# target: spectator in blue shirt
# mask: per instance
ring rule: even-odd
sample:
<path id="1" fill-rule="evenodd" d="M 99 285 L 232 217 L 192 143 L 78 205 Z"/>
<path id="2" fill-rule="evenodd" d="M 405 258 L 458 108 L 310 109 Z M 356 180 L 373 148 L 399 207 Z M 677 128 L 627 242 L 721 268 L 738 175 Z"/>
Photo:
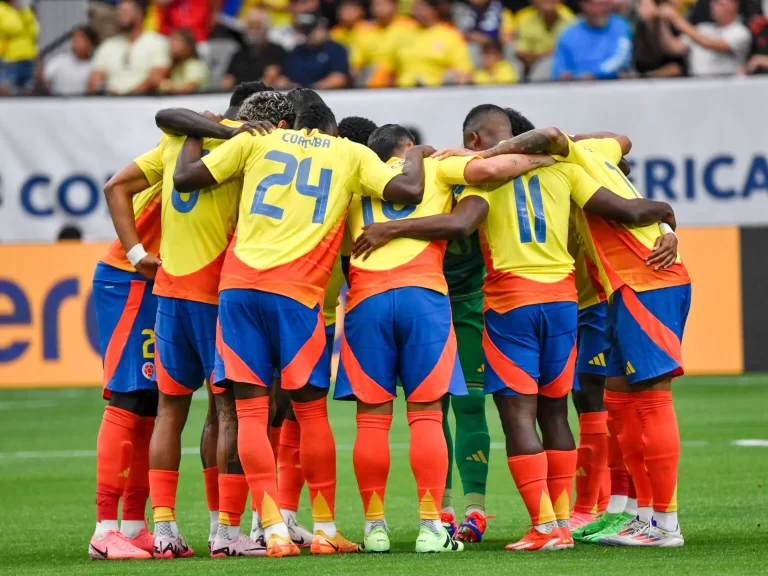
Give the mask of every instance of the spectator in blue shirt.
<path id="1" fill-rule="evenodd" d="M 282 71 L 282 76 L 277 83 L 278 87 L 285 88 L 303 87 L 317 89 L 337 89 L 347 87 L 349 79 L 349 70 L 347 52 L 343 46 L 331 40 L 329 36 L 328 24 L 325 19 L 314 14 L 297 15 L 294 25 L 306 38 L 304 42 L 298 45 L 284 57 Z"/>
<path id="2" fill-rule="evenodd" d="M 615 79 L 619 73 L 629 68 L 632 61 L 632 38 L 630 24 L 625 18 L 611 14 L 613 0 L 582 0 L 581 5 L 583 16 L 574 25 L 564 31 L 560 36 L 555 50 L 552 74 L 552 79 L 561 81 L 574 80 Z"/>

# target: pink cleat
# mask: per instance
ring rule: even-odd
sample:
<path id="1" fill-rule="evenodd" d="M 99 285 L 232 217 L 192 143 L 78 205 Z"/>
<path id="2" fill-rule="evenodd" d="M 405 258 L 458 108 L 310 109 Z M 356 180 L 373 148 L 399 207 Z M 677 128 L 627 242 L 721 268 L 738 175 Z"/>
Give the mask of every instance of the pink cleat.
<path id="1" fill-rule="evenodd" d="M 212 543 L 210 553 L 211 558 L 217 558 L 243 556 L 266 556 L 267 553 L 266 546 L 258 541 L 253 540 L 245 534 L 240 534 L 236 540 L 232 541 L 226 540 L 217 536 Z"/>
<path id="2" fill-rule="evenodd" d="M 117 531 L 111 530 L 104 534 L 98 539 L 94 536 L 90 542 L 89 547 L 89 555 L 92 560 L 147 560 L 153 558 L 150 553 L 132 544 L 131 541 Z"/>
<path id="3" fill-rule="evenodd" d="M 188 558 L 194 555 L 193 549 L 187 545 L 183 537 L 180 534 L 175 537 L 160 536 L 155 532 L 154 539 L 154 558 L 159 559 Z"/>
<path id="4" fill-rule="evenodd" d="M 152 555 L 154 554 L 154 536 L 147 528 L 143 528 L 135 538 L 127 538 L 130 543 L 136 547 L 147 552 Z"/>
<path id="5" fill-rule="evenodd" d="M 586 513 L 580 512 L 571 512 L 568 527 L 571 532 L 577 531 L 588 524 L 592 522 L 597 518 L 597 514 Z"/>

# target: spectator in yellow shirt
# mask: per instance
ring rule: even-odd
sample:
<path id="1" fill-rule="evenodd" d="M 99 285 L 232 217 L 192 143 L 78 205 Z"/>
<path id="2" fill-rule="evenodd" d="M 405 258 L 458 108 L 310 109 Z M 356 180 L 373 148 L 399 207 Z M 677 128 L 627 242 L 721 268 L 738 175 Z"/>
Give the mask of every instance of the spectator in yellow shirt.
<path id="1" fill-rule="evenodd" d="M 350 70 L 353 78 L 359 79 L 367 70 L 371 73 L 365 84 L 371 88 L 381 88 L 389 85 L 390 75 L 384 63 L 388 55 L 405 42 L 417 27 L 415 21 L 408 17 L 399 15 L 396 0 L 371 0 L 371 13 L 374 21 L 367 30 L 365 34 L 356 35 L 348 48 L 349 52 Z"/>
<path id="2" fill-rule="evenodd" d="M 492 40 L 486 42 L 483 46 L 483 68 L 475 72 L 474 77 L 474 83 L 478 85 L 491 85 L 510 84 L 517 83 L 519 79 L 517 71 L 514 66 L 503 58 L 502 47 L 498 40 Z"/>
<path id="3" fill-rule="evenodd" d="M 30 0 L 0 0 L 0 93 L 30 92 L 34 88 L 35 76 L 35 68 L 34 61 L 38 53 L 36 42 L 38 33 L 38 24 L 33 11 L 30 7 Z"/>
<path id="4" fill-rule="evenodd" d="M 518 35 L 516 56 L 530 69 L 537 60 L 552 53 L 559 34 L 574 21 L 574 15 L 570 9 L 558 0 L 533 0 L 532 5 L 521 10 L 517 14 L 517 29 Z"/>
<path id="5" fill-rule="evenodd" d="M 370 32 L 372 25 L 364 20 L 365 16 L 365 9 L 361 0 L 342 0 L 339 4 L 337 10 L 337 16 L 338 24 L 331 29 L 330 34 L 332 40 L 344 46 L 348 50 L 355 44 L 359 44 L 366 35 Z"/>
<path id="6" fill-rule="evenodd" d="M 160 92 L 174 94 L 185 94 L 203 91 L 208 88 L 209 72 L 207 65 L 198 57 L 195 38 L 192 32 L 188 29 L 178 29 L 169 36 L 169 46 L 172 63 L 169 78 L 162 81 L 160 85 Z"/>
<path id="7" fill-rule="evenodd" d="M 461 33 L 454 26 L 442 20 L 447 14 L 448 0 L 413 0 L 413 16 L 419 26 L 387 55 L 385 64 L 397 87 L 436 86 L 447 84 L 467 84 L 471 82 L 473 67 L 468 47 Z"/>

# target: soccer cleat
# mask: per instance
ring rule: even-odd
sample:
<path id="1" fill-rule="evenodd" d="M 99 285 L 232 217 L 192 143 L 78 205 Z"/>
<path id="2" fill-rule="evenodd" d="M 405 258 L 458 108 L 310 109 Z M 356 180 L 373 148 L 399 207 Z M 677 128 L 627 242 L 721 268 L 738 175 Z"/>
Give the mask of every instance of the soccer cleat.
<path id="1" fill-rule="evenodd" d="M 444 525 L 442 531 L 437 534 L 431 530 L 425 527 L 421 528 L 416 541 L 415 550 L 416 553 L 432 553 L 455 552 L 460 552 L 464 550 L 464 544 L 452 538 Z"/>
<path id="2" fill-rule="evenodd" d="M 154 553 L 154 535 L 146 528 L 142 528 L 135 538 L 129 538 L 128 541 L 135 546 L 145 551 L 151 555 Z"/>
<path id="3" fill-rule="evenodd" d="M 582 541 L 586 543 L 598 543 L 601 538 L 607 538 L 614 535 L 619 531 L 623 529 L 627 521 L 632 520 L 634 516 L 627 513 L 610 514 L 604 513 L 589 524 L 581 528 L 578 533 L 571 532 L 575 540 Z"/>
<path id="4" fill-rule="evenodd" d="M 188 558 L 194 555 L 193 549 L 187 545 L 184 539 L 181 535 L 174 537 L 160 536 L 155 532 L 154 543 L 154 558 L 159 559 Z"/>
<path id="5" fill-rule="evenodd" d="M 595 521 L 598 517 L 598 515 L 589 513 L 577 512 L 572 512 L 569 521 L 569 528 L 571 533 L 575 539 L 580 539 L 581 531 L 583 527 Z"/>
<path id="6" fill-rule="evenodd" d="M 370 533 L 365 535 L 363 543 L 359 547 L 359 552 L 368 553 L 386 553 L 390 551 L 390 539 L 385 527 L 375 527 Z"/>
<path id="7" fill-rule="evenodd" d="M 446 530 L 451 538 L 454 538 L 458 529 L 458 526 L 454 514 L 447 512 L 440 512 L 440 519 L 443 526 Z"/>
<path id="8" fill-rule="evenodd" d="M 343 554 L 348 553 L 354 553 L 358 551 L 359 545 L 348 541 L 339 530 L 334 538 L 330 538 L 323 531 L 319 531 L 314 534 L 311 546 L 311 554 L 316 555 Z"/>
<path id="9" fill-rule="evenodd" d="M 574 547 L 574 540 L 568 527 L 556 527 L 553 531 L 559 531 L 560 535 L 562 549 L 570 549 Z"/>
<path id="10" fill-rule="evenodd" d="M 287 556 L 296 556 L 300 555 L 300 550 L 298 546 L 294 544 L 290 537 L 281 537 L 276 534 L 272 534 L 266 544 L 266 555 L 271 558 L 279 558 Z"/>
<path id="11" fill-rule="evenodd" d="M 486 528 L 486 520 L 493 516 L 486 516 L 478 511 L 474 511 L 467 516 L 459 527 L 456 536 L 457 540 L 468 543 L 481 542 Z"/>
<path id="12" fill-rule="evenodd" d="M 293 517 L 288 517 L 285 522 L 292 540 L 300 548 L 306 548 L 311 546 L 313 539 L 313 535 L 306 528 L 299 524 L 297 522 Z"/>
<path id="13" fill-rule="evenodd" d="M 244 534 L 240 534 L 236 540 L 230 541 L 224 539 L 217 536 L 214 540 L 211 547 L 210 554 L 211 558 L 217 558 L 243 556 L 263 556 L 267 554 L 266 547 L 259 542 L 255 542 L 251 538 Z"/>
<path id="14" fill-rule="evenodd" d="M 679 527 L 674 531 L 668 531 L 660 528 L 652 522 L 645 524 L 642 529 L 637 529 L 622 537 L 619 545 L 633 547 L 682 547 L 684 544 L 684 539 Z"/>
<path id="15" fill-rule="evenodd" d="M 598 544 L 610 546 L 631 546 L 636 545 L 633 535 L 645 532 L 651 523 L 640 520 L 639 515 L 625 522 L 623 526 L 611 536 L 603 537 L 598 540 Z"/>
<path id="16" fill-rule="evenodd" d="M 509 551 L 550 551 L 566 549 L 573 547 L 573 541 L 569 534 L 568 540 L 564 540 L 567 529 L 555 527 L 551 532 L 547 534 L 540 532 L 533 527 L 517 542 L 508 544 L 505 549 Z"/>
<path id="17" fill-rule="evenodd" d="M 152 558 L 152 555 L 146 551 L 132 544 L 130 540 L 116 530 L 110 530 L 97 539 L 94 535 L 89 544 L 89 555 L 92 560 L 147 560 Z"/>

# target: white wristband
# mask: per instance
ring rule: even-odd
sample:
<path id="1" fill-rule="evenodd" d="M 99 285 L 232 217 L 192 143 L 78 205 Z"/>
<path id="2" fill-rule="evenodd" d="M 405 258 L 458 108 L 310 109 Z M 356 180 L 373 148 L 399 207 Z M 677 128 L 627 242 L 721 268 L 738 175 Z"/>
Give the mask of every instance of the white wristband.
<path id="1" fill-rule="evenodd" d="M 662 234 L 667 234 L 671 233 L 675 235 L 677 237 L 676 233 L 674 231 L 671 227 L 670 225 L 665 222 L 661 222 L 659 225 Z"/>
<path id="2" fill-rule="evenodd" d="M 138 243 L 129 250 L 126 254 L 127 259 L 128 259 L 132 266 L 136 267 L 137 264 L 148 254 L 141 243 Z"/>

